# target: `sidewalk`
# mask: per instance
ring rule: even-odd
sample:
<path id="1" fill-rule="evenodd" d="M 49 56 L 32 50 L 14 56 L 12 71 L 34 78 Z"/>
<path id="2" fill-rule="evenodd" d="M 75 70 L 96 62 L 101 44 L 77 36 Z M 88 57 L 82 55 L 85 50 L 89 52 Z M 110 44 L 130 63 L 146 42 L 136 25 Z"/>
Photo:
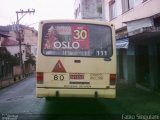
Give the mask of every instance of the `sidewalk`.
<path id="1" fill-rule="evenodd" d="M 120 84 L 119 86 L 118 84 L 117 91 L 117 100 L 120 104 L 122 108 L 126 108 L 125 109 L 128 113 L 137 114 L 159 114 L 160 117 L 160 108 L 159 110 L 160 106 L 159 102 L 160 100 L 160 94 L 157 93 L 153 91 L 149 91 L 139 88 L 134 87 L 130 87 L 124 84 Z"/>
<path id="2" fill-rule="evenodd" d="M 13 77 L 1 80 L 0 81 L 0 89 L 7 87 L 16 83 L 23 80 L 33 74 L 35 73 L 31 73 L 29 74 L 28 74 L 24 77 L 21 76 L 21 77 L 16 76 L 18 77 Z"/>

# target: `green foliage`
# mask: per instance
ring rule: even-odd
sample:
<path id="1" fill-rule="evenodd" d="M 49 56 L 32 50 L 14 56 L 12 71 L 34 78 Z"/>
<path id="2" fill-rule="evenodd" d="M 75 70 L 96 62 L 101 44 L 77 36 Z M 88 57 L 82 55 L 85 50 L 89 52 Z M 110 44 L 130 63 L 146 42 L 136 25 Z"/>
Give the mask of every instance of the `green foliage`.
<path id="1" fill-rule="evenodd" d="M 11 55 L 11 58 L 12 62 L 11 60 L 12 65 L 19 65 L 20 61 L 20 58 L 14 57 L 16 56 Z"/>
<path id="2" fill-rule="evenodd" d="M 1 61 L 5 61 L 11 64 L 12 65 L 18 65 L 19 63 L 19 58 L 16 57 L 10 54 L 10 52 L 5 48 L 1 48 L 0 53 L 0 59 Z"/>
<path id="3" fill-rule="evenodd" d="M 36 62 L 35 61 L 31 55 L 30 55 L 26 62 L 24 63 L 29 64 L 35 65 Z"/>

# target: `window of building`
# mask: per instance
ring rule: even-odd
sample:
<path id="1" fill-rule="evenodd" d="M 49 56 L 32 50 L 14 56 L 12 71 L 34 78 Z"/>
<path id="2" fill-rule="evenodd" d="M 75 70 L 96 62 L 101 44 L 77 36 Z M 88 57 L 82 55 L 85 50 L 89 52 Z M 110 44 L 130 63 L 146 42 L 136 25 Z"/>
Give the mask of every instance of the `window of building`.
<path id="1" fill-rule="evenodd" d="M 154 23 L 154 24 L 156 27 L 160 27 L 160 16 L 158 17 L 153 19 Z"/>
<path id="2" fill-rule="evenodd" d="M 124 13 L 128 11 L 133 8 L 134 1 L 132 0 L 122 0 L 122 12 Z"/>
<path id="3" fill-rule="evenodd" d="M 109 5 L 109 9 L 110 19 L 111 20 L 115 18 L 116 18 L 117 14 L 116 11 L 116 7 L 115 0 L 111 0 L 113 1 L 110 1 Z"/>
<path id="4" fill-rule="evenodd" d="M 85 9 L 88 10 L 89 9 L 90 1 L 91 0 L 85 0 Z"/>
<path id="5" fill-rule="evenodd" d="M 149 0 L 144 0 L 141 2 L 145 2 Z"/>
<path id="6" fill-rule="evenodd" d="M 78 18 L 78 9 L 76 9 L 74 15 L 75 13 L 75 18 Z"/>

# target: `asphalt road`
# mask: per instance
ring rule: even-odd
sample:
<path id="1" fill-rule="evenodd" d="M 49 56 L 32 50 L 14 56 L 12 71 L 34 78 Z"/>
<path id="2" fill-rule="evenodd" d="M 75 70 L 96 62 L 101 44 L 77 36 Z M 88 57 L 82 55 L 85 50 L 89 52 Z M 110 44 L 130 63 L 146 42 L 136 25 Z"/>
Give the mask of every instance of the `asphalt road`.
<path id="1" fill-rule="evenodd" d="M 110 118 L 111 114 L 106 114 L 106 108 L 107 106 L 98 100 L 94 99 L 86 98 L 66 98 L 60 99 L 62 98 L 55 99 L 48 101 L 45 100 L 45 98 L 36 98 L 35 93 L 36 82 L 34 76 L 30 76 L 30 77 L 9 87 L 0 90 L 0 107 L 1 119 L 5 120 L 5 118 L 7 118 L 15 120 L 27 120 L 34 119 L 38 120 L 55 119 L 63 119 L 67 120 L 74 119 L 78 120 L 83 119 L 90 120 L 97 119 L 101 119 L 103 120 L 107 118 Z"/>
<path id="2" fill-rule="evenodd" d="M 136 113 L 133 114 L 132 112 L 139 110 L 138 113 L 140 113 L 146 110 L 146 111 L 151 109 L 147 106 L 153 104 L 157 107 L 151 108 L 153 113 L 155 114 L 152 115 L 157 115 L 158 119 L 155 120 L 159 120 L 160 115 L 154 112 L 160 109 L 159 100 L 160 100 L 158 95 L 152 95 L 152 100 L 155 96 L 155 100 L 153 100 L 149 103 L 147 105 L 145 109 L 142 108 L 144 107 L 139 105 L 141 105 L 138 101 L 142 102 L 142 95 L 146 95 L 145 98 L 150 98 L 150 93 L 143 92 L 139 93 L 139 97 L 141 97 L 140 99 L 134 95 L 138 95 L 137 91 L 132 93 L 127 91 L 127 93 L 125 93 L 126 89 L 122 90 L 123 91 L 118 94 L 122 93 L 124 94 L 118 95 L 117 99 L 102 99 L 80 98 L 60 98 L 47 101 L 43 98 L 36 98 L 35 93 L 36 82 L 35 79 L 34 75 L 32 75 L 24 80 L 17 83 L 9 87 L 0 90 L 0 119 L 5 120 L 96 120 L 120 120 L 127 119 L 127 117 L 131 117 L 134 120 L 134 118 L 137 120 Z M 135 107 L 134 105 L 134 101 L 136 100 Z M 127 96 L 131 96 L 132 97 L 127 97 Z M 129 109 L 129 107 L 131 108 L 133 109 Z"/>

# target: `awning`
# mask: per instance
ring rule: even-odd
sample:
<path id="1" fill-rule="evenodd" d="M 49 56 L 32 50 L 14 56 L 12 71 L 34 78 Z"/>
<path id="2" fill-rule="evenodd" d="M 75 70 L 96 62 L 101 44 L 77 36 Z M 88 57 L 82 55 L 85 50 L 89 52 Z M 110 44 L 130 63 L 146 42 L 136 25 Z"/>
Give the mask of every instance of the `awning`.
<path id="1" fill-rule="evenodd" d="M 128 38 L 124 38 L 122 39 L 116 40 L 116 47 L 117 49 L 122 48 L 128 49 L 129 42 Z"/>

